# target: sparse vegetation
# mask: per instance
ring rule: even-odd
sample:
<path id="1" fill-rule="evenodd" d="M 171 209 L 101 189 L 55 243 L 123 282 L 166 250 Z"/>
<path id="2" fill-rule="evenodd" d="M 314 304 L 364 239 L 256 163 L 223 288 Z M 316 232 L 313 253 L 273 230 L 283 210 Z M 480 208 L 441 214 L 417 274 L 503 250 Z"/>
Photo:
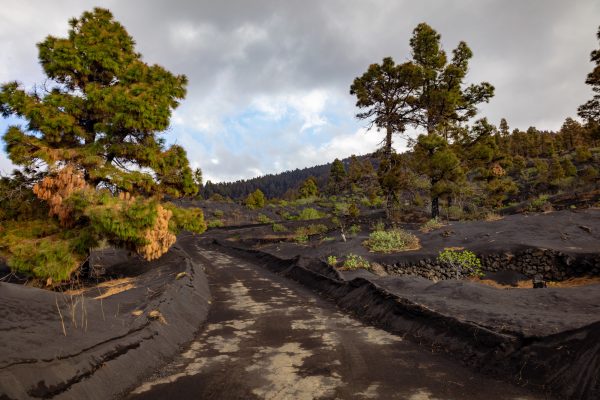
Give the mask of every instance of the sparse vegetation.
<path id="1" fill-rule="evenodd" d="M 456 270 L 457 278 L 462 274 L 470 276 L 483 276 L 480 259 L 472 252 L 468 250 L 448 248 L 440 252 L 437 258 L 438 261 L 449 265 Z"/>
<path id="2" fill-rule="evenodd" d="M 302 220 L 303 221 L 307 220 L 311 220 L 323 218 L 326 216 L 317 210 L 309 207 L 310 208 L 305 208 L 300 212 L 298 216 L 298 220 Z"/>
<path id="3" fill-rule="evenodd" d="M 287 232 L 288 231 L 286 227 L 283 225 L 278 223 L 274 223 L 272 226 L 273 233 L 274 232 L 279 233 L 283 232 Z"/>
<path id="4" fill-rule="evenodd" d="M 417 237 L 410 233 L 398 228 L 385 231 L 375 231 L 371 233 L 368 240 L 363 243 L 371 252 L 383 252 L 385 253 L 412 250 L 419 248 L 419 242 Z"/>
<path id="5" fill-rule="evenodd" d="M 422 232 L 427 233 L 445 226 L 445 225 L 440 219 L 436 217 L 429 220 L 421 226 L 419 230 Z"/>
<path id="6" fill-rule="evenodd" d="M 263 214 L 259 214 L 257 217 L 257 221 L 260 223 L 264 224 L 268 224 L 273 222 L 273 220 L 268 217 L 267 216 Z"/>
<path id="7" fill-rule="evenodd" d="M 370 263 L 364 258 L 358 255 L 351 253 L 350 252 L 343 262 L 341 269 L 344 270 L 350 270 L 363 269 L 370 270 Z"/>
<path id="8" fill-rule="evenodd" d="M 336 267 L 338 263 L 338 260 L 336 256 L 332 255 L 331 255 L 327 257 L 327 264 L 333 267 Z"/>

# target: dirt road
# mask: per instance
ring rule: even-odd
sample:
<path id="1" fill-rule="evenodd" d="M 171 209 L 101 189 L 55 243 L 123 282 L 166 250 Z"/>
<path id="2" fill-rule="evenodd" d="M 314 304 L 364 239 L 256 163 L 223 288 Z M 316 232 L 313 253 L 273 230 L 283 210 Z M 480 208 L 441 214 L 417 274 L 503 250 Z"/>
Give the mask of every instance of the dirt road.
<path id="1" fill-rule="evenodd" d="M 205 266 L 212 292 L 212 305 L 206 325 L 195 340 L 173 362 L 131 393 L 129 399 L 408 399 L 412 400 L 455 399 L 540 399 L 544 397 L 514 386 L 477 374 L 445 356 L 433 354 L 426 349 L 382 330 L 367 326 L 338 311 L 335 306 L 319 298 L 305 288 L 248 262 L 212 251 L 202 251 L 201 263 Z"/>

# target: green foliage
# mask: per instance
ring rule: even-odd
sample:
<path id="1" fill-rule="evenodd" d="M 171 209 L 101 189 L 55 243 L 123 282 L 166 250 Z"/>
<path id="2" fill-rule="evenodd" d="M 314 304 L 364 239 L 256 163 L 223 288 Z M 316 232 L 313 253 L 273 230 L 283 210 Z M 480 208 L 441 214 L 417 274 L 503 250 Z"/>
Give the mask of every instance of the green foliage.
<path id="1" fill-rule="evenodd" d="M 358 218 L 360 215 L 360 209 L 357 205 L 357 204 L 353 202 L 350 205 L 348 208 L 348 215 L 352 218 Z"/>
<path id="2" fill-rule="evenodd" d="M 435 133 L 431 133 L 426 135 L 419 135 L 414 148 L 415 161 L 418 165 L 419 170 L 429 178 L 430 182 L 430 194 L 432 202 L 432 208 L 431 217 L 435 218 L 439 215 L 438 200 L 441 196 L 449 196 L 459 191 L 459 185 L 465 178 L 464 172 L 456 155 L 449 146 L 447 141 L 441 136 Z"/>
<path id="3" fill-rule="evenodd" d="M 589 161 L 592 157 L 592 154 L 590 150 L 586 147 L 582 146 L 578 146 L 575 150 L 575 157 L 576 161 L 581 163 Z"/>
<path id="4" fill-rule="evenodd" d="M 531 200 L 529 206 L 529 211 L 538 212 L 544 211 L 548 208 L 552 205 L 548 202 L 549 197 L 550 196 L 546 194 L 542 194 L 538 196 L 538 197 Z"/>
<path id="5" fill-rule="evenodd" d="M 347 255 L 347 256 L 342 265 L 341 269 L 346 270 L 350 270 L 363 269 L 370 270 L 370 263 L 364 258 L 358 255 L 351 253 Z"/>
<path id="6" fill-rule="evenodd" d="M 274 223 L 272 226 L 273 233 L 274 232 L 278 232 L 276 233 L 285 232 L 289 231 L 287 229 L 283 224 Z"/>
<path id="7" fill-rule="evenodd" d="M 263 208 L 265 204 L 266 199 L 263 193 L 260 189 L 256 189 L 255 191 L 249 194 L 245 200 L 245 204 L 248 208 L 252 209 L 256 209 Z"/>
<path id="8" fill-rule="evenodd" d="M 303 233 L 307 235 L 314 235 L 319 234 L 326 233 L 328 230 L 327 226 L 323 224 L 308 224 L 310 225 L 299 227 L 297 228 L 296 233 Z"/>
<path id="9" fill-rule="evenodd" d="M 361 226 L 356 224 L 349 226 L 348 232 L 352 235 L 357 235 L 361 230 Z"/>
<path id="10" fill-rule="evenodd" d="M 218 219 L 212 219 L 214 220 L 210 220 L 207 222 L 208 228 L 219 228 L 224 226 L 224 222 L 222 220 Z"/>
<path id="11" fill-rule="evenodd" d="M 166 147 L 164 138 L 157 136 L 168 128 L 172 112 L 186 95 L 187 77 L 174 75 L 160 66 L 146 64 L 134 48 L 134 41 L 108 10 L 97 8 L 69 21 L 70 29 L 66 38 L 49 36 L 38 45 L 40 63 L 48 78 L 42 90 L 27 92 L 16 82 L 5 83 L 0 89 L 0 111 L 4 117 L 16 116 L 28 122 L 20 126 L 10 126 L 3 137 L 9 158 L 23 169 L 16 187 L 0 187 L 0 197 L 8 193 L 13 201 L 17 187 L 22 204 L 12 213 L 2 213 L 1 218 L 20 221 L 22 228 L 6 223 L 13 228 L 3 231 L 0 240 L 1 251 L 14 269 L 41 279 L 66 280 L 75 272 L 91 247 L 103 242 L 132 249 L 150 261 L 164 254 L 175 241 L 175 234 L 183 229 L 199 233 L 206 229 L 202 211 L 194 208 L 184 209 L 159 201 L 165 195 L 175 198 L 198 193 L 200 174 L 193 175 L 184 149 L 177 145 Z M 32 236 L 31 226 L 43 225 L 56 228 L 58 223 L 58 229 Z M 32 191 L 43 203 L 31 196 Z M 4 197 L 2 205 L 10 205 Z"/>
<path id="12" fill-rule="evenodd" d="M 319 219 L 324 217 L 326 216 L 317 210 L 309 207 L 310 208 L 304 208 L 300 213 L 298 216 L 298 220 L 308 220 Z"/>
<path id="13" fill-rule="evenodd" d="M 115 21 L 108 10 L 97 8 L 71 20 L 68 36 L 64 38 L 49 36 L 38 45 L 40 65 L 49 79 L 46 92 L 26 92 L 15 82 L 5 83 L 0 90 L 0 108 L 4 116 L 15 115 L 30 122 L 23 126 L 10 126 L 4 136 L 7 151 L 14 164 L 25 166 L 46 163 L 51 169 L 62 163 L 69 163 L 81 170 L 92 185 L 104 184 L 116 190 L 142 194 L 164 193 L 173 196 L 194 195 L 198 190 L 183 147 L 176 145 L 166 148 L 164 139 L 157 137 L 157 133 L 167 130 L 172 111 L 186 95 L 187 78 L 183 75 L 174 75 L 160 66 L 146 64 L 134 48 L 134 41 L 121 24 Z M 128 164 L 133 164 L 140 169 L 124 168 Z"/>
<path id="14" fill-rule="evenodd" d="M 342 191 L 345 185 L 346 175 L 346 170 L 344 164 L 340 160 L 336 158 L 333 162 L 331 166 L 329 175 L 328 180 L 328 185 L 330 193 L 338 193 Z"/>
<path id="15" fill-rule="evenodd" d="M 385 223 L 383 220 L 379 220 L 374 223 L 373 223 L 371 227 L 372 231 L 385 231 Z"/>
<path id="16" fill-rule="evenodd" d="M 269 217 L 263 214 L 259 214 L 257 217 L 257 220 L 259 223 L 268 224 L 273 222 Z"/>
<path id="17" fill-rule="evenodd" d="M 375 231 L 371 233 L 368 240 L 363 243 L 370 251 L 377 252 L 382 252 L 386 253 L 393 252 L 411 250 L 417 249 L 419 245 L 419 241 L 417 237 L 412 234 L 401 229 L 392 229 L 387 231 Z"/>
<path id="18" fill-rule="evenodd" d="M 171 203 L 166 203 L 162 205 L 164 207 L 172 212 L 172 217 L 169 222 L 169 227 L 172 232 L 178 233 L 182 230 L 184 230 L 195 233 L 203 233 L 207 228 L 202 210 L 198 208 L 183 208 L 177 207 Z"/>
<path id="19" fill-rule="evenodd" d="M 449 265 L 457 270 L 457 275 L 462 272 L 466 273 L 467 275 L 478 276 L 482 276 L 481 263 L 480 259 L 472 252 L 468 250 L 460 250 L 448 248 L 440 252 L 437 258 L 438 261 Z"/>
<path id="20" fill-rule="evenodd" d="M 7 259 L 7 263 L 11 269 L 19 273 L 42 279 L 52 279 L 55 283 L 68 279 L 84 260 L 86 255 L 79 244 L 88 237 L 87 232 L 81 232 L 77 235 L 65 235 L 56 221 L 43 219 L 36 220 L 12 222 L 6 223 L 0 231 L 0 241 L 2 245 L 1 254 Z"/>
<path id="21" fill-rule="evenodd" d="M 336 256 L 332 255 L 331 255 L 327 257 L 327 264 L 333 267 L 336 267 L 338 263 L 338 260 Z"/>
<path id="22" fill-rule="evenodd" d="M 314 177 L 308 177 L 303 183 L 299 190 L 300 199 L 301 198 L 309 198 L 318 196 L 318 189 L 316 181 Z"/>
<path id="23" fill-rule="evenodd" d="M 438 218 L 432 218 L 425 223 L 420 227 L 420 231 L 423 232 L 427 233 L 445 226 L 445 224 Z"/>
<path id="24" fill-rule="evenodd" d="M 578 115 L 589 123 L 587 124 L 598 124 L 600 121 L 600 47 L 599 49 L 593 50 L 590 55 L 590 59 L 595 65 L 594 69 L 587 75 L 586 83 L 591 86 L 594 93 L 593 98 L 578 108 Z M 600 26 L 598 29 L 597 37 L 600 42 Z"/>
<path id="25" fill-rule="evenodd" d="M 577 175 L 577 169 L 570 159 L 569 158 L 565 158 L 561 160 L 561 165 L 564 171 L 566 177 L 572 177 Z"/>
<path id="26" fill-rule="evenodd" d="M 223 218 L 224 214 L 225 213 L 221 210 L 216 210 L 213 212 L 213 216 L 216 218 Z"/>

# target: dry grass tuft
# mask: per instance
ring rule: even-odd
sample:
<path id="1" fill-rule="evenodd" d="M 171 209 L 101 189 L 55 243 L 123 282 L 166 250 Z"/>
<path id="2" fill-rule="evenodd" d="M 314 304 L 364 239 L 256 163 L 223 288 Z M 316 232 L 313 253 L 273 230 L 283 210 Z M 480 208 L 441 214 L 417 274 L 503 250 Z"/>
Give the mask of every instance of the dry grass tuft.
<path id="1" fill-rule="evenodd" d="M 125 291 L 135 288 L 134 282 L 134 278 L 124 278 L 103 282 L 96 287 L 106 289 L 102 294 L 94 298 L 96 300 L 103 299 Z"/>

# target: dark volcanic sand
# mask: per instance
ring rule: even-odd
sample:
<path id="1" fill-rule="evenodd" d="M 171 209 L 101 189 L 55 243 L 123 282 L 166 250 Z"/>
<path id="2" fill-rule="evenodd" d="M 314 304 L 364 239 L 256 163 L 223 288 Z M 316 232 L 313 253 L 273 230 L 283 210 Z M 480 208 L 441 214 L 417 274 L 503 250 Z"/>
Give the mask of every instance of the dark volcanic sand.
<path id="1" fill-rule="evenodd" d="M 205 265 L 213 297 L 212 305 L 205 330 L 167 367 L 160 369 L 154 377 L 136 389 L 129 399 L 318 399 L 409 399 L 413 400 L 442 399 L 544 399 L 523 389 L 482 376 L 441 355 L 433 354 L 428 350 L 402 338 L 363 324 L 343 314 L 334 306 L 322 300 L 302 286 L 241 259 L 212 251 L 203 253 L 206 257 Z"/>
<path id="2" fill-rule="evenodd" d="M 57 399 L 110 399 L 121 394 L 150 372 L 155 365 L 164 363 L 178 351 L 180 345 L 191 340 L 207 314 L 209 293 L 205 277 L 180 245 L 195 238 L 183 234 L 178 244 L 159 260 L 150 263 L 135 261 L 119 266 L 136 274 L 132 282 L 135 287 L 103 299 L 93 299 L 107 289 L 91 288 L 82 295 L 69 295 L 8 283 L 0 283 L 0 341 L 2 348 L 0 355 L 0 399 L 52 398 Z M 159 311 L 163 320 L 149 316 L 152 311 Z M 185 272 L 186 276 L 176 279 L 177 273 Z M 64 322 L 64 335 L 61 322 L 61 314 Z"/>

